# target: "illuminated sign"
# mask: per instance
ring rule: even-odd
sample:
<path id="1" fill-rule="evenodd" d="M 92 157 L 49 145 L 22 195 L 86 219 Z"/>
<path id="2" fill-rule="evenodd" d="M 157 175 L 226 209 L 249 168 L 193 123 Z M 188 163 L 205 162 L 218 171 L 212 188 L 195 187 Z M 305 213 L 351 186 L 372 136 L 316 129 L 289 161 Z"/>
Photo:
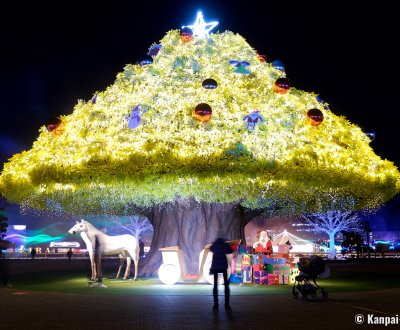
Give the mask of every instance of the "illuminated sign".
<path id="1" fill-rule="evenodd" d="M 25 230 L 26 229 L 26 225 L 15 225 L 13 226 L 14 230 Z"/>
<path id="2" fill-rule="evenodd" d="M 76 242 L 50 242 L 50 247 L 59 248 L 78 248 L 80 247 L 80 243 Z"/>

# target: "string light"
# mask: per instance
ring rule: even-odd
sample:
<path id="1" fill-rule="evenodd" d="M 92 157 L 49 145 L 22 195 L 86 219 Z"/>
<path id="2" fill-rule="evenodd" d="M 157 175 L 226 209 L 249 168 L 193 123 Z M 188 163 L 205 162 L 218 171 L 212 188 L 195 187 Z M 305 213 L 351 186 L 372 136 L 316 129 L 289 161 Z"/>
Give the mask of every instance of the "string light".
<path id="1" fill-rule="evenodd" d="M 207 23 L 204 20 L 203 15 L 201 11 L 199 11 L 196 18 L 195 22 L 191 25 L 186 26 L 182 26 L 182 28 L 186 27 L 190 28 L 193 32 L 193 35 L 201 39 L 208 38 L 209 36 L 209 32 L 219 24 L 219 22 L 215 21 L 214 21 Z"/>
<path id="2" fill-rule="evenodd" d="M 210 203 L 236 203 L 248 208 L 271 207 L 277 205 L 282 213 L 291 214 L 312 208 L 316 197 L 329 200 L 328 190 L 333 187 L 339 196 L 354 196 L 356 208 L 377 207 L 391 198 L 400 190 L 400 173 L 394 164 L 377 156 L 370 147 L 370 140 L 362 130 L 320 103 L 314 93 L 291 88 L 285 95 L 273 92 L 274 83 L 283 73 L 257 60 L 257 54 L 242 36 L 228 31 L 211 35 L 207 42 L 177 42 L 180 37 L 179 31 L 171 30 L 160 42 L 163 46 L 151 65 L 144 66 L 129 64 L 118 74 L 114 84 L 105 90 L 96 94 L 96 101 L 78 101 L 70 115 L 62 116 L 63 132 L 56 136 L 43 126 L 37 139 L 30 150 L 15 155 L 6 163 L 0 177 L 0 189 L 10 202 L 21 204 L 21 211 L 46 209 L 59 216 L 70 214 L 97 214 L 103 212 L 102 205 L 107 202 L 109 213 L 118 214 L 128 205 L 148 207 L 173 203 L 179 198 Z M 212 117 L 207 123 L 198 123 L 192 116 L 192 112 L 201 102 L 212 106 Z M 201 12 L 193 25 L 199 37 L 206 38 L 216 22 L 205 23 Z M 229 59 L 251 62 L 251 75 L 237 75 L 229 64 Z M 265 120 L 253 130 L 247 130 L 243 118 L 257 109 Z M 134 106 L 139 104 L 147 109 L 133 130 L 129 128 L 128 116 Z M 307 119 L 307 111 L 314 108 L 320 109 L 324 119 L 319 126 L 312 126 Z M 201 87 L 205 78 L 214 79 L 218 88 L 209 89 Z"/>

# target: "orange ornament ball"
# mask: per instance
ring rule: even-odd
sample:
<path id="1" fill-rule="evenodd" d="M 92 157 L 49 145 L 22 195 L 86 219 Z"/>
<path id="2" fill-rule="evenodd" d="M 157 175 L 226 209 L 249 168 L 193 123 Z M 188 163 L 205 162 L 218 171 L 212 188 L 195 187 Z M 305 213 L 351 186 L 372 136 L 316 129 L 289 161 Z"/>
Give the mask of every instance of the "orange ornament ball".
<path id="1" fill-rule="evenodd" d="M 180 37 L 183 42 L 187 42 L 192 40 L 193 38 L 193 32 L 189 27 L 185 27 L 181 29 L 180 33 Z"/>
<path id="2" fill-rule="evenodd" d="M 274 86 L 274 90 L 276 93 L 283 94 L 287 93 L 291 87 L 291 85 L 288 79 L 286 78 L 278 78 L 275 82 Z"/>
<path id="3" fill-rule="evenodd" d="M 208 104 L 204 103 L 199 103 L 195 108 L 192 113 L 192 117 L 196 120 L 201 123 L 205 123 L 209 121 L 210 121 L 212 114 L 212 109 Z"/>
<path id="4" fill-rule="evenodd" d="M 311 109 L 307 112 L 307 116 L 311 125 L 313 126 L 317 126 L 321 124 L 324 119 L 324 117 L 322 111 L 316 108 L 312 109 Z"/>

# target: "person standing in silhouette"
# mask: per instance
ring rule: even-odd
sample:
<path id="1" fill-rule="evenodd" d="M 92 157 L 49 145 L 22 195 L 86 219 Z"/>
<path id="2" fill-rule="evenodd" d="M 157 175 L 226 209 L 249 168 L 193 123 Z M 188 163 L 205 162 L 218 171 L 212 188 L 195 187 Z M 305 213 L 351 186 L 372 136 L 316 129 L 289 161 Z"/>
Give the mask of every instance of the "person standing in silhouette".
<path id="1" fill-rule="evenodd" d="M 217 237 L 215 241 L 211 244 L 210 250 L 213 254 L 211 267 L 210 270 L 210 274 L 213 274 L 214 278 L 213 294 L 214 302 L 213 310 L 217 310 L 219 306 L 218 297 L 218 274 L 222 273 L 223 274 L 225 293 L 225 310 L 231 310 L 230 301 L 230 295 L 229 280 L 227 276 L 228 265 L 227 256 L 225 255 L 233 253 L 231 246 L 225 242 L 224 236 L 225 236 L 223 229 L 217 229 Z"/>
<path id="2" fill-rule="evenodd" d="M 37 249 L 33 248 L 31 250 L 31 259 L 35 259 L 36 254 L 36 250 Z"/>
<path id="3" fill-rule="evenodd" d="M 67 254 L 66 254 L 69 261 L 71 261 L 71 260 L 73 253 L 72 248 L 70 248 L 67 252 Z"/>

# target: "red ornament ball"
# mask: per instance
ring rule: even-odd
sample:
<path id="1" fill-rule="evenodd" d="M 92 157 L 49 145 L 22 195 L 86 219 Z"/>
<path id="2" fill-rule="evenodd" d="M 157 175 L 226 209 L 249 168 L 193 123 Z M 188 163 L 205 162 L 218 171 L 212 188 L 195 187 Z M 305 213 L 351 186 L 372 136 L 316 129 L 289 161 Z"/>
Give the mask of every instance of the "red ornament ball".
<path id="1" fill-rule="evenodd" d="M 279 78 L 275 81 L 274 90 L 275 92 L 280 94 L 284 94 L 288 92 L 291 86 L 291 85 L 288 79 L 286 78 Z"/>
<path id="2" fill-rule="evenodd" d="M 54 135 L 61 135 L 63 132 L 64 131 L 62 127 L 62 120 L 59 118 L 52 118 L 45 124 L 47 131 L 52 133 Z"/>
<path id="3" fill-rule="evenodd" d="M 212 113 L 212 109 L 209 104 L 203 103 L 199 103 L 195 108 L 192 113 L 192 117 L 198 121 L 202 123 L 204 123 L 208 122 L 211 118 Z"/>
<path id="4" fill-rule="evenodd" d="M 266 62 L 267 58 L 267 56 L 259 53 L 260 52 L 256 52 L 256 56 L 259 61 L 262 62 Z"/>
<path id="5" fill-rule="evenodd" d="M 310 109 L 307 113 L 307 116 L 312 126 L 317 126 L 321 124 L 324 118 L 322 111 L 316 108 L 312 108 L 314 109 Z"/>
<path id="6" fill-rule="evenodd" d="M 180 33 L 180 37 L 182 41 L 187 42 L 192 40 L 193 38 L 193 32 L 189 27 L 185 27 L 181 29 Z"/>

